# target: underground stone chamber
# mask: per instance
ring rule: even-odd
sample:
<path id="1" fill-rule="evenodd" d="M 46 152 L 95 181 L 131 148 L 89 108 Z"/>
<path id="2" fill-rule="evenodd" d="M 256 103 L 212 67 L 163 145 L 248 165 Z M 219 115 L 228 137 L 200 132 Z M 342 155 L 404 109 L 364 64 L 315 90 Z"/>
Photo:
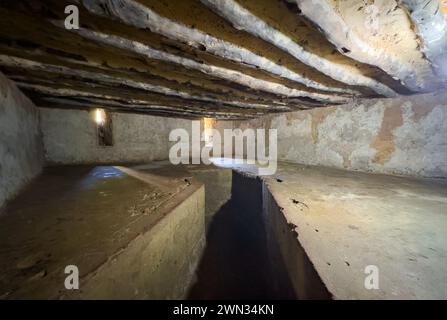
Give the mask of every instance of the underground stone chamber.
<path id="1" fill-rule="evenodd" d="M 281 0 L 92 0 L 86 1 L 24 0 L 0 2 L 0 43 L 0 299 L 201 299 L 273 300 L 284 299 L 447 299 L 447 181 L 447 94 L 447 25 L 445 1 Z"/>

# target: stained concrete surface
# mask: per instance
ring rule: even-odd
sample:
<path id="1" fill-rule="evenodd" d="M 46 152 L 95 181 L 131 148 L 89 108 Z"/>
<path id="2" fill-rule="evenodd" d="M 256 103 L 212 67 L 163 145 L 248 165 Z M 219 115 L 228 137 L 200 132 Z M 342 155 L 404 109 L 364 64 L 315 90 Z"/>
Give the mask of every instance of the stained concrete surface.
<path id="1" fill-rule="evenodd" d="M 191 120 L 157 117 L 151 116 L 144 116 L 132 114 L 112 113 L 114 145 L 110 147 L 101 147 L 98 143 L 97 125 L 94 119 L 94 113 L 82 110 L 58 110 L 41 108 L 41 127 L 45 149 L 46 162 L 50 164 L 61 165 L 119 163 L 137 163 L 168 159 L 170 146 L 169 137 L 170 131 L 177 128 L 183 128 L 190 133 L 191 127 Z"/>
<path id="2" fill-rule="evenodd" d="M 172 182 L 169 192 L 152 184 L 136 179 L 113 167 L 76 166 L 47 168 L 43 175 L 6 207 L 0 218 L 0 289 L 0 297 L 4 299 L 19 298 L 181 298 L 188 286 L 204 245 L 204 191 L 200 184 L 181 180 Z M 66 265 L 77 265 L 80 273 L 80 291 L 70 292 L 64 289 L 64 270 Z"/>
<path id="3" fill-rule="evenodd" d="M 157 161 L 147 164 L 139 165 L 121 169 L 130 174 L 144 180 L 153 181 L 157 178 L 172 182 L 176 179 L 187 181 L 194 179 L 204 184 L 205 190 L 205 216 L 207 235 L 206 246 L 196 272 L 196 278 L 188 294 L 189 299 L 292 299 L 296 297 L 282 263 L 272 264 L 262 218 L 262 197 L 260 185 L 253 184 L 246 187 L 240 199 L 234 192 L 238 189 L 239 181 L 235 186 L 234 174 L 232 170 L 212 165 L 183 165 L 173 166 L 167 161 Z M 157 181 L 158 185 L 169 188 L 162 181 Z"/>
<path id="4" fill-rule="evenodd" d="M 447 122 L 446 93 L 439 92 L 435 94 L 427 94 L 408 97 L 403 96 L 391 99 L 361 99 L 345 105 L 261 117 L 250 121 L 234 121 L 233 125 L 225 121 L 220 127 L 247 129 L 276 129 L 278 136 L 277 147 L 279 160 L 312 165 L 317 165 L 369 172 L 426 177 L 447 177 L 447 146 L 444 141 L 447 134 Z"/>
<path id="5" fill-rule="evenodd" d="M 0 208 L 4 205 L 7 200 L 11 199 L 30 181 L 41 172 L 44 160 L 43 155 L 43 144 L 39 124 L 39 110 L 33 104 L 16 86 L 13 82 L 9 80 L 0 72 Z"/>
<path id="6" fill-rule="evenodd" d="M 104 271 L 85 284 L 90 291 L 79 296 L 61 296 L 69 298 L 99 296 L 97 289 L 117 293 L 114 297 L 140 298 L 154 296 L 161 287 L 184 292 L 192 283 L 189 298 L 276 298 L 280 297 L 354 299 L 447 299 L 447 234 L 447 182 L 443 179 L 422 179 L 361 173 L 280 162 L 275 176 L 258 178 L 252 174 L 253 166 L 236 165 L 222 161 L 206 169 L 201 166 L 172 166 L 167 161 L 118 169 L 110 167 L 89 173 L 92 167 L 52 168 L 31 186 L 32 193 L 25 192 L 9 205 L 0 222 L 2 299 L 37 293 L 38 283 L 46 283 L 51 293 L 60 290 L 65 276 L 59 266 L 73 263 L 72 257 L 83 272 L 103 263 L 112 251 L 152 225 L 162 211 L 158 209 L 146 216 L 146 209 L 155 207 L 169 197 L 169 192 L 179 194 L 195 186 L 194 170 L 204 175 L 206 171 L 233 169 L 259 183 L 232 177 L 233 198 L 214 215 L 209 226 L 207 244 L 203 257 L 199 259 L 203 245 L 205 204 L 193 195 L 205 190 L 193 188 L 186 199 L 193 199 L 186 210 L 173 204 L 170 210 L 179 209 L 183 216 L 166 229 L 160 229 L 157 235 L 167 235 L 154 242 L 156 248 L 174 248 L 167 265 L 181 265 L 177 271 L 153 263 L 154 255 L 132 259 L 148 247 L 144 237 L 117 259 L 108 260 L 106 269 L 116 276 L 135 265 L 141 270 L 159 270 L 170 282 L 142 279 L 132 272 L 120 279 L 110 279 Z M 379 290 L 367 290 L 364 285 L 367 265 L 379 267 Z M 188 279 L 179 288 L 172 276 L 186 273 Z M 176 257 L 192 254 L 196 261 L 176 262 Z M 142 284 L 134 293 L 126 284 L 131 282 Z M 183 297 L 166 291 L 157 297 Z M 293 292 L 277 290 L 291 285 Z M 161 197 L 148 198 L 143 195 L 157 194 Z M 86 208 L 83 215 L 79 215 L 79 208 Z M 185 242 L 190 250 L 185 255 Z M 49 292 L 38 292 L 49 297 Z M 43 201 L 51 196 L 53 201 Z M 220 190 L 228 190 L 227 184 Z M 217 209 L 217 201 L 211 205 Z"/>
<path id="7" fill-rule="evenodd" d="M 135 165 L 126 167 L 120 169 L 131 175 L 133 175 L 149 182 L 156 182 L 158 186 L 163 187 L 167 190 L 170 190 L 176 182 L 187 181 L 194 179 L 203 184 L 205 188 L 205 217 L 206 225 L 208 226 L 219 209 L 230 200 L 232 188 L 232 170 L 219 167 L 212 165 L 184 165 L 172 166 L 169 161 L 155 161 L 148 164 Z"/>
<path id="8" fill-rule="evenodd" d="M 214 216 L 219 210 L 223 206 L 231 199 L 232 189 L 232 170 L 219 168 L 214 166 L 205 166 L 191 165 L 186 168 L 193 176 L 197 180 L 204 184 L 205 188 L 205 219 L 207 227 L 213 220 Z"/>
<path id="9" fill-rule="evenodd" d="M 421 179 L 375 174 L 358 173 L 330 168 L 308 166 L 279 162 L 276 175 L 262 178 L 265 190 L 270 195 L 263 203 L 265 214 L 272 214 L 272 207 L 285 218 L 275 233 L 290 277 L 297 291 L 315 283 L 302 283 L 308 279 L 302 275 L 303 258 L 308 260 L 334 299 L 447 299 L 447 233 L 447 181 L 443 179 Z M 365 268 L 370 265 L 379 267 L 379 290 L 367 290 L 364 285 L 366 275 Z M 253 174 L 255 166 L 235 165 L 228 161 L 215 161 L 216 165 L 233 168 L 246 174 Z M 293 238 L 285 237 L 282 232 L 288 231 L 296 234 Z M 305 256 L 295 254 L 301 247 Z"/>

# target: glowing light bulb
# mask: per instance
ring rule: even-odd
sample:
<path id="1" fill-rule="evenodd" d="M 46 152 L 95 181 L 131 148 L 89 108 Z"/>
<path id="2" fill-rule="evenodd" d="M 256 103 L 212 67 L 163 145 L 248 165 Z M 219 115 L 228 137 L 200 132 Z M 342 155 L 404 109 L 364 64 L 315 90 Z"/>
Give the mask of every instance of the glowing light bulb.
<path id="1" fill-rule="evenodd" d="M 103 111 L 100 109 L 96 109 L 95 116 L 95 120 L 98 125 L 102 124 L 104 120 L 103 117 Z"/>

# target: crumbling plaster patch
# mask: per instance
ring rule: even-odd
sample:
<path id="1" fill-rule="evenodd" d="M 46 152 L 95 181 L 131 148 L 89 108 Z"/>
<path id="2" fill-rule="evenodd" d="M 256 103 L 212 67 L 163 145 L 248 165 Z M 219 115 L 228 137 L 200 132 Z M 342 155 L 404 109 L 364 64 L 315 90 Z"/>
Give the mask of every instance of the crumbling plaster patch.
<path id="1" fill-rule="evenodd" d="M 324 120 L 318 128 L 318 135 L 320 139 L 316 146 L 317 152 L 317 156 L 322 158 L 326 165 L 345 168 L 353 168 L 353 162 L 357 165 L 363 163 L 369 158 L 374 151 L 369 146 L 369 142 L 378 132 L 380 120 L 383 118 L 383 111 L 380 104 L 369 106 L 362 103 L 358 105 L 348 106 L 344 108 L 337 109 Z"/>
<path id="2" fill-rule="evenodd" d="M 271 124 L 271 128 L 282 128 L 278 130 L 278 157 L 285 159 L 297 159 L 298 163 L 315 157 L 315 152 L 311 145 L 307 143 L 308 138 L 311 134 L 312 120 L 312 116 L 307 112 L 305 113 L 291 113 L 273 118 Z"/>
<path id="3" fill-rule="evenodd" d="M 394 135 L 394 130 L 399 127 L 402 126 L 403 122 L 401 107 L 392 105 L 384 107 L 384 112 L 382 121 L 379 133 L 377 134 L 372 143 L 371 146 L 377 150 L 376 154 L 373 161 L 374 163 L 378 163 L 382 165 L 388 161 L 395 150 Z"/>
<path id="4" fill-rule="evenodd" d="M 236 122 L 234 127 L 255 128 L 267 128 L 278 129 L 278 159 L 310 165 L 318 165 L 370 172 L 435 177 L 447 177 L 447 109 L 445 105 L 447 94 L 426 94 L 417 96 L 386 99 L 360 100 L 348 105 L 300 111 L 267 118 L 272 123 L 267 126 L 267 120 L 241 121 Z"/>
<path id="5" fill-rule="evenodd" d="M 319 126 L 332 111 L 333 113 L 334 109 L 332 108 L 328 108 L 324 109 L 316 109 L 316 110 L 312 112 L 312 127 L 311 125 L 312 133 L 312 138 L 314 143 L 318 143 L 319 139 L 319 135 L 318 130 Z"/>
<path id="6" fill-rule="evenodd" d="M 425 117 L 418 118 L 410 104 L 406 104 L 402 107 L 403 115 L 403 124 L 394 131 L 394 138 L 395 150 L 390 159 L 384 166 L 401 174 L 406 174 L 417 173 L 418 175 L 436 177 L 445 177 L 447 170 L 447 144 L 446 140 L 447 124 L 447 109 L 441 105 L 437 105 L 428 112 Z"/>

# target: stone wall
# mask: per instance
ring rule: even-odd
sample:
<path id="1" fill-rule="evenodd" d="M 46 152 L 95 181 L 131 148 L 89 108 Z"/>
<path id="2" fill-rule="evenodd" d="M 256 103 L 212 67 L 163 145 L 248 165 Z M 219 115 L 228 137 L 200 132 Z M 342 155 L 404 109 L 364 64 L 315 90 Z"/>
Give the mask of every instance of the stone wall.
<path id="1" fill-rule="evenodd" d="M 0 72 L 0 208 L 4 205 L 6 201 L 13 197 L 34 177 L 39 174 L 43 166 L 43 149 L 41 136 L 39 126 L 39 111 L 30 100 L 19 91 L 16 86 Z"/>
<path id="2" fill-rule="evenodd" d="M 125 113 L 112 113 L 113 138 L 114 144 L 110 147 L 103 147 L 98 145 L 97 128 L 92 112 L 77 110 L 65 110 L 41 108 L 41 123 L 44 140 L 46 161 L 50 164 L 75 164 L 98 163 L 134 163 L 168 159 L 170 146 L 169 137 L 170 131 L 176 128 L 183 128 L 191 132 L 191 121 L 187 120 Z"/>
<path id="3" fill-rule="evenodd" d="M 267 116 L 254 120 L 233 122 L 232 128 L 271 128 L 278 130 L 278 159 L 282 160 L 312 165 L 318 165 L 370 172 L 435 177 L 447 177 L 447 94 L 428 94 L 392 99 L 360 100 L 348 105 L 315 109 L 273 116 Z"/>

